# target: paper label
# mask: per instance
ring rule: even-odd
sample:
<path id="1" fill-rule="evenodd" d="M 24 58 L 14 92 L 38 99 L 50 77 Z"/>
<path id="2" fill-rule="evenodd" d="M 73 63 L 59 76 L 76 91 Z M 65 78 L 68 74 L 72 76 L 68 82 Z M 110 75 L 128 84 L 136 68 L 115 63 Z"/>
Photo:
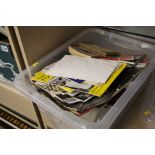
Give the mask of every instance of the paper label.
<path id="1" fill-rule="evenodd" d="M 8 47 L 3 45 L 1 45 L 1 50 L 5 52 L 9 52 Z"/>
<path id="2" fill-rule="evenodd" d="M 44 74 L 43 72 L 38 72 L 35 74 L 36 75 L 32 77 L 31 80 L 45 83 L 49 82 L 50 80 L 54 78 L 54 76 Z"/>

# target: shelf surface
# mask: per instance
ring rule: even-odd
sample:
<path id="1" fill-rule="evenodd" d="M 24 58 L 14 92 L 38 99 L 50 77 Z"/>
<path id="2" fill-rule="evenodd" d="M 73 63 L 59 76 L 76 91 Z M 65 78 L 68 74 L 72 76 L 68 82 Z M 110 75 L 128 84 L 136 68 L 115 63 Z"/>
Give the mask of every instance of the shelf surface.
<path id="1" fill-rule="evenodd" d="M 5 27 L 0 26 L 0 33 L 1 33 L 6 36 L 7 36 L 7 34 L 5 30 Z"/>
<path id="2" fill-rule="evenodd" d="M 5 106 L 17 112 L 18 113 L 19 113 L 37 123 L 38 123 L 38 120 L 32 103 L 28 98 L 21 93 L 12 85 L 0 81 L 0 103 Z"/>

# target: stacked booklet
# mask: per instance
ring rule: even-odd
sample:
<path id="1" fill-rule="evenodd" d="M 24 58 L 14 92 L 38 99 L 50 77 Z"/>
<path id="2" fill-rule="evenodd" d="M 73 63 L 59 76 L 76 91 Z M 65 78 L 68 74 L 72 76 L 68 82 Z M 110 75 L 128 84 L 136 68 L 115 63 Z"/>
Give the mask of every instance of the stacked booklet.
<path id="1" fill-rule="evenodd" d="M 70 111 L 77 115 L 82 115 L 90 111 L 94 108 L 102 106 L 104 104 L 114 104 L 117 100 L 127 88 L 132 80 L 133 80 L 147 64 L 145 57 L 145 55 L 122 55 L 118 52 L 112 51 L 104 48 L 97 45 L 85 43 L 79 43 L 78 46 L 69 46 L 68 55 L 64 55 L 58 62 L 52 63 L 45 67 L 34 75 L 31 79 L 32 83 L 37 87 L 38 91 L 48 97 L 62 108 L 66 110 Z"/>

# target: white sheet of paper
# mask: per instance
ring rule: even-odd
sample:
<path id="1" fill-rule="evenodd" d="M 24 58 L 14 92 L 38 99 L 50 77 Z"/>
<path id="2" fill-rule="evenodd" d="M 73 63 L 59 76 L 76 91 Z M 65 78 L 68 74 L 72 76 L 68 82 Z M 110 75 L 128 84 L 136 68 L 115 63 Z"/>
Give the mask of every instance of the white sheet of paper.
<path id="1" fill-rule="evenodd" d="M 119 62 L 117 61 L 107 60 L 103 60 L 92 58 L 86 58 L 75 56 L 70 55 L 66 55 L 52 67 L 48 70 L 46 74 L 55 76 L 71 78 L 78 79 L 80 79 L 94 82 L 101 83 L 105 83 L 115 69 L 119 64 Z"/>

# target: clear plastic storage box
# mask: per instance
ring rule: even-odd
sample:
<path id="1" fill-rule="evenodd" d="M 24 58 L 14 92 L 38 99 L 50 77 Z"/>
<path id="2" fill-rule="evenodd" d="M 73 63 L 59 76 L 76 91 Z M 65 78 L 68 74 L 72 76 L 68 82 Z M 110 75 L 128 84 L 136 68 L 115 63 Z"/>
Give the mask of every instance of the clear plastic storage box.
<path id="1" fill-rule="evenodd" d="M 154 130 L 155 126 L 155 69 L 151 75 L 148 85 L 146 89 L 146 91 L 143 97 L 144 97 L 144 101 L 143 99 L 142 104 L 140 110 L 140 116 L 145 125 L 146 128 L 153 128 Z"/>
<path id="2" fill-rule="evenodd" d="M 117 51 L 121 53 L 132 54 L 146 54 L 150 61 L 149 65 L 147 65 L 145 69 L 140 73 L 134 81 L 132 81 L 127 89 L 117 101 L 113 106 L 107 107 L 103 106 L 99 108 L 97 108 L 83 116 L 77 116 L 70 112 L 63 110 L 56 104 L 48 98 L 43 95 L 39 94 L 36 89 L 31 83 L 30 79 L 26 70 L 22 73 L 16 78 L 15 83 L 16 87 L 26 95 L 42 109 L 42 111 L 46 113 L 51 122 L 51 127 L 56 128 L 112 128 L 118 120 L 123 114 L 129 105 L 133 102 L 136 97 L 146 85 L 152 72 L 155 68 L 155 47 L 146 43 L 137 40 L 113 33 L 103 30 L 94 28 L 90 28 L 82 32 L 61 46 L 54 50 L 49 54 L 37 62 L 38 65 L 29 67 L 33 76 L 35 72 L 40 71 L 44 67 L 49 64 L 60 59 L 64 55 L 67 50 L 69 45 L 79 42 L 87 42 L 97 44 L 109 49 Z"/>

